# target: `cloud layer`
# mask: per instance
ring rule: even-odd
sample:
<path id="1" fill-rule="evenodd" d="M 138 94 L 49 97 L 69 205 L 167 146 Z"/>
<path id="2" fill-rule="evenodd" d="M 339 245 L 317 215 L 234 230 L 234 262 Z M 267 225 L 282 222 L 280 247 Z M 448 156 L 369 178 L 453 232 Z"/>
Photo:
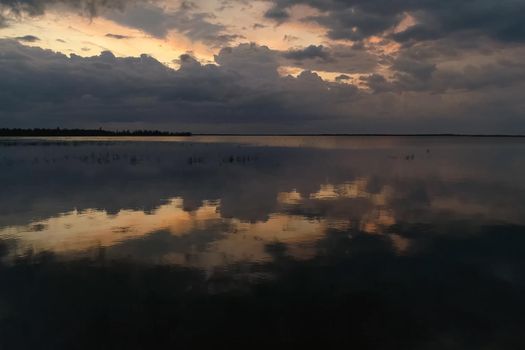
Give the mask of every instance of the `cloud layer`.
<path id="1" fill-rule="evenodd" d="M 247 129 L 263 124 L 275 126 L 275 130 L 305 130 L 309 127 L 324 127 L 327 132 L 344 126 L 349 131 L 385 131 L 398 125 L 401 130 L 419 131 L 426 125 L 433 124 L 441 131 L 459 129 L 469 131 L 464 128 L 476 120 L 478 126 L 491 127 L 496 124 L 508 128 L 507 131 L 519 130 L 523 105 L 519 87 L 523 87 L 523 63 L 501 62 L 497 65 L 466 66 L 462 71 L 438 70 L 428 64 L 412 65 L 408 56 L 395 61 L 397 80 L 389 81 L 377 74 L 362 78 L 366 86 L 360 88 L 351 84 L 329 83 L 307 69 L 295 77 L 278 75 L 279 61 L 284 54 L 253 44 L 245 44 L 221 50 L 216 56 L 216 65 L 202 65 L 189 55 L 182 55 L 180 70 L 170 69 L 149 56 L 118 58 L 109 52 L 86 58 L 74 55 L 70 57 L 37 48 L 26 47 L 14 41 L 4 40 L 0 43 L 0 72 L 3 78 L 0 82 L 0 119 L 3 125 L 88 125 L 134 123 L 173 125 L 181 123 L 199 129 L 199 125 L 213 126 L 218 130 L 225 130 L 231 125 L 242 125 Z M 499 120 L 493 119 L 493 113 L 498 115 Z"/>
<path id="2" fill-rule="evenodd" d="M 295 5 L 307 5 L 322 11 L 322 15 L 310 18 L 327 27 L 329 37 L 336 39 L 360 40 L 375 35 L 380 35 L 387 30 L 392 29 L 408 15 L 414 18 L 414 25 L 393 35 L 395 39 L 399 41 L 435 39 L 466 32 L 475 35 L 484 35 L 504 41 L 525 41 L 525 26 L 522 20 L 522 14 L 525 10 L 525 2 L 513 0 L 476 0 L 459 2 L 450 0 L 425 0 L 421 1 L 399 0 L 388 1 L 384 0 L 348 0 L 344 1 L 334 0 L 321 1 L 317 0 L 273 0 L 274 4 L 270 11 L 266 13 L 266 17 L 287 20 L 288 16 L 274 16 L 285 12 Z"/>
<path id="3" fill-rule="evenodd" d="M 525 84 L 525 65 L 522 58 L 525 53 L 525 28 L 520 16 L 525 8 L 523 1 L 475 0 L 459 3 L 449 1 L 369 0 L 277 0 L 262 2 L 227 1 L 179 2 L 175 4 L 145 0 L 0 0 L 0 26 L 9 29 L 33 21 L 47 13 L 79 13 L 92 18 L 100 17 L 112 25 L 80 42 L 74 54 L 65 54 L 76 36 L 49 37 L 50 33 L 22 30 L 0 41 L 0 121 L 6 126 L 119 126 L 134 125 L 169 128 L 180 126 L 194 131 L 277 132 L 479 132 L 525 133 L 523 91 Z M 179 46 L 182 37 L 192 44 L 170 58 L 179 69 L 169 68 L 156 56 L 141 53 L 153 48 Z M 55 47 L 49 42 L 60 43 L 60 53 L 36 47 Z M 136 47 L 133 55 L 121 54 L 128 47 Z"/>

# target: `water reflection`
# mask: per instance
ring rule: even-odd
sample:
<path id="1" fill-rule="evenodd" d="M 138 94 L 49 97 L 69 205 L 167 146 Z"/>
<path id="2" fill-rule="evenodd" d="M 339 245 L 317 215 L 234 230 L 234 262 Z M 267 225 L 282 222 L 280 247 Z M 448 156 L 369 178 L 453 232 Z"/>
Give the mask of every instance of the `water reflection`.
<path id="1" fill-rule="evenodd" d="M 490 349 L 523 348 L 521 330 L 525 323 L 524 280 L 525 256 L 525 143 L 517 139 L 399 138 L 233 138 L 202 137 L 137 140 L 81 139 L 8 140 L 0 142 L 0 181 L 3 185 L 0 211 L 0 348 L 34 348 L 45 342 L 51 348 L 143 348 L 223 343 L 252 347 L 315 344 L 375 349 Z"/>
<path id="2" fill-rule="evenodd" d="M 295 190 L 277 193 L 275 211 L 263 220 L 250 221 L 224 217 L 221 211 L 221 200 L 204 201 L 193 209 L 185 209 L 183 198 L 174 198 L 150 211 L 123 209 L 112 214 L 104 210 L 91 209 L 75 210 L 41 220 L 33 221 L 26 225 L 13 225 L 0 229 L 0 236 L 13 240 L 16 244 L 11 251 L 11 259 L 28 251 L 39 253 L 50 250 L 56 254 L 79 257 L 83 252 L 88 254 L 101 247 L 112 248 L 107 251 L 114 257 L 131 254 L 135 258 L 147 257 L 157 263 L 173 263 L 209 268 L 239 262 L 258 262 L 272 259 L 265 248 L 271 244 L 286 244 L 292 257 L 302 259 L 316 255 L 312 243 L 324 237 L 328 229 L 336 229 L 344 232 L 353 229 L 370 234 L 388 234 L 399 253 L 405 252 L 409 245 L 409 240 L 389 231 L 396 223 L 393 211 L 389 206 L 389 200 L 393 190 L 386 185 L 377 193 L 367 192 L 368 182 L 365 178 L 359 178 L 352 182 L 346 182 L 340 185 L 322 184 L 318 191 L 303 195 Z M 172 237 L 172 251 L 166 251 L 165 247 L 147 245 L 144 241 L 155 239 L 160 231 Z M 352 212 L 347 210 L 348 200 L 357 200 L 362 212 L 356 220 L 350 218 Z M 313 214 L 322 207 L 326 207 L 326 201 L 337 211 L 320 214 Z M 195 246 L 187 247 L 185 236 L 192 236 L 192 241 L 200 243 Z M 138 249 L 130 252 L 128 241 Z M 299 213 L 311 209 L 311 214 Z M 158 252 L 153 248 L 162 248 Z M 206 231 L 206 235 L 199 234 Z"/>
<path id="3" fill-rule="evenodd" d="M 198 209 L 186 212 L 183 208 L 183 199 L 175 198 L 149 212 L 130 210 L 122 210 L 115 214 L 100 210 L 73 211 L 23 226 L 11 226 L 0 230 L 0 236 L 12 239 L 17 243 L 11 254 L 15 256 L 30 250 L 34 253 L 49 251 L 59 254 L 79 256 L 84 252 L 90 253 L 101 247 L 112 247 L 108 251 L 114 257 L 132 254 L 136 258 L 147 257 L 158 263 L 176 263 L 193 266 L 210 267 L 244 261 L 266 261 L 271 257 L 265 250 L 266 246 L 275 242 L 297 245 L 291 254 L 298 259 L 309 253 L 298 246 L 317 240 L 324 234 L 327 223 L 323 220 L 307 219 L 301 216 L 278 214 L 272 214 L 267 220 L 258 222 L 244 222 L 234 218 L 221 218 L 220 201 L 203 203 Z M 166 251 L 166 247 L 148 245 L 147 240 L 155 240 L 161 231 L 163 241 L 170 240 L 171 251 Z M 188 236 L 192 236 L 193 245 L 187 246 Z"/>

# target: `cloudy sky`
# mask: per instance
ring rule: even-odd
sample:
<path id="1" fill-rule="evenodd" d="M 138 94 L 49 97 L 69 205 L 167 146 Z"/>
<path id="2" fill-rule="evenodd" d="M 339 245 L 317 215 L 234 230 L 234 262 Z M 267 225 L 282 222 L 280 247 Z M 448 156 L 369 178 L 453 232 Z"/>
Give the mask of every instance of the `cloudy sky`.
<path id="1" fill-rule="evenodd" d="M 201 132 L 397 132 L 525 133 L 525 0 L 519 0 L 220 0 L 0 0 L 0 127 L 58 127 L 147 128 Z"/>

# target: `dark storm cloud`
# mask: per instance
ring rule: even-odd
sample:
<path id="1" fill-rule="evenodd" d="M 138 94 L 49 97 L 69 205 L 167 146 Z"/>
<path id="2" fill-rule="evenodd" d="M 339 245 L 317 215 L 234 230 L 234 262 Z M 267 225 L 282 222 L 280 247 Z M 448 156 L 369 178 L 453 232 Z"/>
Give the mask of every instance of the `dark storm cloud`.
<path id="1" fill-rule="evenodd" d="M 525 65 L 520 57 L 524 54 L 525 47 L 510 45 L 494 45 L 491 41 L 485 42 L 478 40 L 474 46 L 460 41 L 448 39 L 440 39 L 431 43 L 425 42 L 418 43 L 403 49 L 396 56 L 389 59 L 388 64 L 392 73 L 390 83 L 386 83 L 378 74 L 372 74 L 371 88 L 383 90 L 389 87 L 399 92 L 406 91 L 423 91 L 441 92 L 458 89 L 475 91 L 490 87 L 505 87 L 525 81 Z"/>
<path id="2" fill-rule="evenodd" d="M 189 55 L 180 56 L 178 71 L 171 69 L 149 56 L 119 58 L 107 51 L 92 57 L 67 56 L 42 49 L 24 46 L 14 40 L 0 40 L 0 123 L 6 126 L 53 126 L 129 125 L 135 123 L 143 125 L 185 125 L 193 131 L 230 130 L 234 124 L 239 131 L 253 130 L 335 132 L 347 131 L 390 132 L 430 131 L 479 132 L 523 132 L 525 106 L 523 102 L 522 92 L 525 87 L 525 65 L 520 61 L 521 51 L 506 55 L 506 60 L 494 60 L 488 63 L 471 62 L 461 67 L 441 65 L 432 54 L 418 53 L 408 49 L 390 63 L 395 70 L 388 76 L 370 74 L 362 78 L 362 83 L 370 88 L 362 90 L 351 84 L 340 84 L 344 77 L 333 83 L 323 80 L 319 75 L 306 69 L 296 77 L 278 75 L 278 67 L 287 62 L 281 52 L 254 44 L 243 44 L 222 49 L 215 57 L 216 65 L 202 65 Z"/>
<path id="3" fill-rule="evenodd" d="M 512 89 L 508 87 L 523 85 L 525 81 L 525 64 L 516 60 L 501 61 L 476 65 L 470 64 L 454 68 L 450 67 L 438 69 L 435 64 L 429 62 L 408 60 L 402 57 L 394 62 L 393 66 L 396 70 L 390 80 L 379 74 L 370 74 L 359 79 L 375 92 L 393 92 L 400 93 L 412 91 L 426 92 L 437 94 L 455 91 L 463 91 L 469 93 L 478 93 L 485 90 L 497 89 L 510 89 L 504 93 L 517 96 L 519 88 Z M 511 107 L 523 108 L 519 102 L 516 106 L 500 106 L 500 108 Z M 504 90 L 496 91 L 495 94 L 501 94 Z"/>
<path id="4" fill-rule="evenodd" d="M 320 16 L 312 17 L 311 19 L 328 28 L 328 37 L 335 40 L 342 39 L 347 39 L 357 41 L 379 34 L 396 25 L 402 18 L 401 14 L 392 14 L 370 13 L 354 8 L 347 8 L 330 14 L 326 16 Z"/>
<path id="5" fill-rule="evenodd" d="M 525 40 L 525 25 L 522 19 L 525 11 L 525 2 L 517 0 L 473 0 L 469 1 L 437 0 L 410 1 L 404 0 L 348 0 L 344 1 L 334 0 L 321 1 L 317 0 L 275 0 L 272 8 L 272 12 L 279 13 L 285 11 L 294 5 L 305 4 L 325 12 L 325 14 L 311 18 L 329 29 L 328 36 L 334 39 L 346 39 L 357 40 L 374 35 L 381 35 L 385 30 L 392 29 L 404 18 L 405 14 L 409 14 L 416 19 L 417 24 L 392 36 L 397 40 L 402 41 L 436 39 L 462 32 L 469 32 L 475 35 L 484 35 L 498 40 L 512 42 L 520 42 Z M 280 22 L 287 18 L 279 18 Z"/>
<path id="6" fill-rule="evenodd" d="M 5 39 L 0 45 L 0 73 L 3 78 L 0 82 L 0 119 L 12 123 L 18 121 L 45 123 L 50 120 L 57 120 L 63 123 L 80 122 L 128 122 L 149 120 L 147 122 L 241 122 L 248 123 L 281 120 L 285 116 L 293 120 L 298 118 L 307 119 L 321 114 L 326 103 L 335 104 L 346 99 L 356 93 L 355 88 L 334 86 L 328 90 L 329 85 L 313 73 L 305 73 L 296 78 L 281 78 L 277 73 L 278 64 L 276 54 L 266 47 L 246 44 L 234 48 L 224 49 L 215 57 L 220 66 L 202 65 L 188 55 L 181 57 L 181 66 L 179 70 L 170 69 L 149 56 L 118 58 L 106 51 L 98 56 L 84 58 L 74 55 L 70 57 L 37 48 L 26 47 Z M 304 99 L 311 101 L 305 104 Z"/>

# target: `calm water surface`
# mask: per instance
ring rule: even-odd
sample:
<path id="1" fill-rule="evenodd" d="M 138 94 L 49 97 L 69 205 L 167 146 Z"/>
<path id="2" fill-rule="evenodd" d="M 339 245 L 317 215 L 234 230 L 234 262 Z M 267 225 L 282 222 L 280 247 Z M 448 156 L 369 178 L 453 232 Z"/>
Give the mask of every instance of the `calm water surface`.
<path id="1" fill-rule="evenodd" d="M 524 349 L 525 341 L 525 140 L 508 138 L 412 137 L 196 137 L 184 138 L 96 138 L 0 139 L 0 349 L 115 349 L 194 348 L 208 346 L 251 348 L 318 346 L 322 348 L 389 349 Z"/>

